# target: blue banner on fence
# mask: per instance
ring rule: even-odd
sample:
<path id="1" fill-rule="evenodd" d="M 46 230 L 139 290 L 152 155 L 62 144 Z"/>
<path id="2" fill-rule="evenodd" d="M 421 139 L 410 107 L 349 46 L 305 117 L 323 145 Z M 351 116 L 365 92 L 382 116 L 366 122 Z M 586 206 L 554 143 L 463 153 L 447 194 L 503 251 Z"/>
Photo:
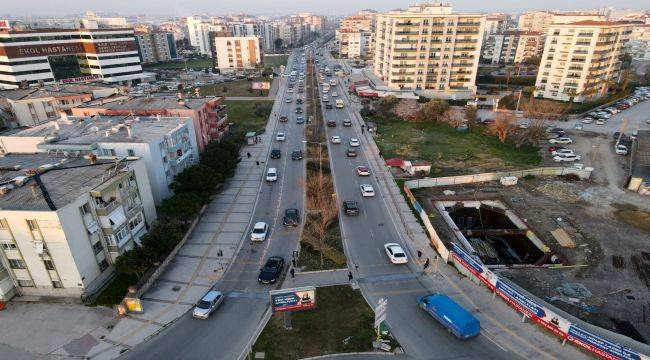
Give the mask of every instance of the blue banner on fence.
<path id="1" fill-rule="evenodd" d="M 473 269 L 475 273 L 480 274 L 484 272 L 483 267 L 480 263 L 473 259 L 470 255 L 460 248 L 457 244 L 453 243 L 452 242 L 453 250 L 460 259 Z"/>
<path id="2" fill-rule="evenodd" d="M 501 280 L 499 279 L 496 283 L 496 288 L 502 293 L 506 295 L 515 301 L 519 304 L 525 309 L 540 318 L 543 318 L 546 314 L 544 308 L 515 289 Z"/>
<path id="3" fill-rule="evenodd" d="M 415 209 L 418 214 L 422 214 L 423 210 L 423 209 L 419 203 L 419 201 L 418 203 L 417 201 L 413 203 L 413 205 Z"/>
<path id="4" fill-rule="evenodd" d="M 568 332 L 570 340 L 576 340 L 582 343 L 583 346 L 591 351 L 606 357 L 611 358 L 631 360 L 637 360 L 641 359 L 640 355 L 632 350 L 606 340 L 581 328 L 571 325 Z"/>

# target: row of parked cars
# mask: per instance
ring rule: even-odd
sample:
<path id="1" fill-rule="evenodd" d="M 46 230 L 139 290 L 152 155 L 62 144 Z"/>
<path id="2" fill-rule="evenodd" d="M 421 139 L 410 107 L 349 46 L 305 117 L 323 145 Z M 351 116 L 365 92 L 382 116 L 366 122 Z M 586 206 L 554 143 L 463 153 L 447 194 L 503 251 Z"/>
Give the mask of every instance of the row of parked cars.
<path id="1" fill-rule="evenodd" d="M 576 154 L 573 149 L 572 149 L 563 145 L 569 145 L 573 143 L 573 140 L 565 135 L 565 130 L 557 127 L 550 127 L 546 130 L 548 138 L 550 136 L 549 143 L 551 145 L 548 149 L 554 162 L 572 162 L 581 160 L 581 155 Z"/>
<path id="2" fill-rule="evenodd" d="M 608 119 L 612 116 L 637 104 L 646 100 L 650 99 L 650 87 L 640 87 L 636 88 L 633 94 L 623 99 L 622 99 L 607 107 L 587 113 L 587 116 L 582 119 L 582 123 L 589 124 L 595 122 L 596 125 L 604 125 Z M 645 122 L 650 123 L 650 118 Z"/>

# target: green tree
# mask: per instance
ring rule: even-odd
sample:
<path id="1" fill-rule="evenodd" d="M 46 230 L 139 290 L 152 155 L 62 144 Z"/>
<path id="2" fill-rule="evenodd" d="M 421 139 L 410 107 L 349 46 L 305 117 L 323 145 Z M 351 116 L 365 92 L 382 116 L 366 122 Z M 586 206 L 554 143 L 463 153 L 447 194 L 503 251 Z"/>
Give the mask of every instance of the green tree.
<path id="1" fill-rule="evenodd" d="M 393 95 L 389 95 L 380 99 L 375 106 L 375 110 L 378 115 L 385 119 L 386 119 L 392 115 L 395 105 L 398 103 L 399 99 Z"/>
<path id="2" fill-rule="evenodd" d="M 177 193 L 190 192 L 198 195 L 207 197 L 211 195 L 217 185 L 223 181 L 223 177 L 208 166 L 201 164 L 197 164 L 186 169 L 177 175 L 172 185 L 173 190 Z"/>
<path id="3" fill-rule="evenodd" d="M 253 114 L 257 117 L 265 118 L 269 115 L 272 110 L 272 102 L 266 103 L 256 103 L 254 107 Z"/>
<path id="4" fill-rule="evenodd" d="M 204 200 L 195 194 L 191 193 L 177 193 L 162 202 L 162 209 L 165 214 L 179 219 L 186 222 L 194 218 L 198 213 Z"/>
<path id="5" fill-rule="evenodd" d="M 514 110 L 516 106 L 517 99 L 518 98 L 513 95 L 506 95 L 500 99 L 498 104 L 498 108 L 503 109 Z"/>
<path id="6" fill-rule="evenodd" d="M 418 113 L 415 118 L 418 121 L 438 121 L 442 119 L 449 109 L 449 104 L 445 100 L 441 99 L 432 99 L 424 105 L 422 109 Z"/>
<path id="7" fill-rule="evenodd" d="M 274 47 L 276 51 L 281 49 L 283 45 L 283 40 L 282 38 L 278 38 L 274 40 Z"/>
<path id="8" fill-rule="evenodd" d="M 132 275 L 136 275 L 139 279 L 152 265 L 151 259 L 141 247 L 136 246 L 131 250 L 124 253 L 117 258 L 115 264 L 117 271 L 123 274 Z"/>
<path id="9" fill-rule="evenodd" d="M 161 221 L 154 225 L 147 234 L 141 238 L 142 248 L 151 261 L 156 261 L 169 252 L 177 245 L 184 235 L 184 228 L 182 224 L 177 221 L 172 220 L 165 222 Z"/>
<path id="10" fill-rule="evenodd" d="M 159 90 L 162 91 L 167 91 L 169 90 L 168 86 L 164 85 L 160 86 Z"/>

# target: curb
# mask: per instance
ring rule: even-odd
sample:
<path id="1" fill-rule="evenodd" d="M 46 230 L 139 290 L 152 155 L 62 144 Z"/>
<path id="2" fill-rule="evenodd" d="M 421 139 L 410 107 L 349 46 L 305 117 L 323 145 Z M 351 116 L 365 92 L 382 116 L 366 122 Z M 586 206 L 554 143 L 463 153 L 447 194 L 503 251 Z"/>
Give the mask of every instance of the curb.
<path id="1" fill-rule="evenodd" d="M 382 356 L 395 356 L 399 355 L 393 352 L 358 352 L 356 353 L 341 353 L 325 355 L 313 357 L 306 358 L 302 358 L 299 360 L 312 360 L 325 359 L 341 357 L 346 356 L 359 356 L 363 355 Z"/>

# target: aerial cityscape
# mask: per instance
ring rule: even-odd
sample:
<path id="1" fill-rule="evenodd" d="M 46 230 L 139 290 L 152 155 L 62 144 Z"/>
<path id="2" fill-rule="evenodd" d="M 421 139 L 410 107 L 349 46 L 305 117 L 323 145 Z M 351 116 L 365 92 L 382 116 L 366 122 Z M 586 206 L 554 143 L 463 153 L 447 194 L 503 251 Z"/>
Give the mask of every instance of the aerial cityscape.
<path id="1" fill-rule="evenodd" d="M 252 0 L 223 4 L 200 1 L 11 1 L 0 10 L 0 360 L 83 359 L 352 359 L 573 359 L 650 360 L 650 6 L 644 2 L 486 2 L 342 1 Z"/>

